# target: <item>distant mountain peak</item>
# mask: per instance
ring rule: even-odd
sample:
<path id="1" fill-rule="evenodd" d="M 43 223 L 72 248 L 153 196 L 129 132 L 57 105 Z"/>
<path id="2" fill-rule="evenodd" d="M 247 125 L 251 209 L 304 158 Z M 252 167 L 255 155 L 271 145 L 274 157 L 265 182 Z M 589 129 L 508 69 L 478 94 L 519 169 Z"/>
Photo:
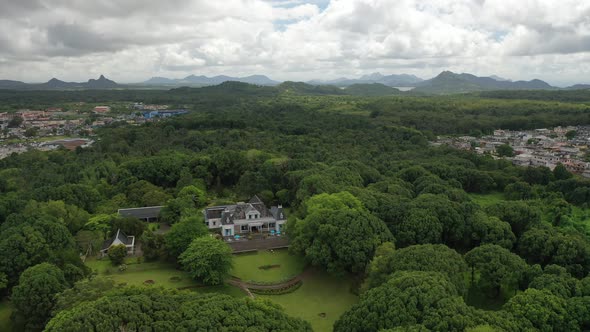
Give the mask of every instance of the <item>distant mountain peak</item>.
<path id="1" fill-rule="evenodd" d="M 364 75 L 360 77 L 360 80 L 378 80 L 383 78 L 385 76 L 378 72 L 375 72 L 367 75 Z"/>
<path id="2" fill-rule="evenodd" d="M 503 82 L 507 82 L 511 81 L 511 80 L 503 78 L 499 76 L 495 75 L 493 75 L 489 76 L 489 77 L 497 81 Z"/>
<path id="3" fill-rule="evenodd" d="M 198 75 L 191 74 L 182 79 L 171 79 L 163 77 L 155 77 L 143 82 L 143 84 L 152 85 L 156 85 L 160 84 L 180 86 L 181 85 L 218 85 L 230 81 L 246 83 L 257 85 L 276 85 L 280 82 L 276 82 L 264 75 L 252 75 L 244 77 L 233 77 L 224 75 L 220 75 L 209 77 L 202 75 L 196 76 Z"/>
<path id="4" fill-rule="evenodd" d="M 551 89 L 555 88 L 545 82 L 537 79 L 529 81 L 518 81 L 514 82 L 505 80 L 501 81 L 491 77 L 480 77 L 467 73 L 457 74 L 447 70 L 441 73 L 432 79 L 421 82 L 414 91 L 419 92 L 441 94 L 458 93 L 462 93 L 478 91 L 501 90 L 528 90 Z"/>

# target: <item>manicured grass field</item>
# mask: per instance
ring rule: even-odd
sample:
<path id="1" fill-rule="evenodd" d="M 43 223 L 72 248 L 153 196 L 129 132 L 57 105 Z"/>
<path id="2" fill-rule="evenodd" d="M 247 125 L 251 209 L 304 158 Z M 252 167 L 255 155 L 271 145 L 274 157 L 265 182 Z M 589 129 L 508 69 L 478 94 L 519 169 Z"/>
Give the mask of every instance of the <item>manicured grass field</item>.
<path id="1" fill-rule="evenodd" d="M 92 269 L 97 271 L 100 276 L 109 276 L 118 283 L 124 283 L 128 285 L 144 285 L 146 280 L 152 280 L 154 285 L 169 288 L 189 288 L 193 291 L 206 293 L 211 292 L 216 292 L 230 295 L 238 297 L 246 295 L 240 290 L 230 285 L 212 286 L 204 286 L 200 285 L 195 281 L 185 272 L 181 270 L 177 270 L 173 264 L 160 262 L 150 262 L 137 264 L 135 259 L 131 258 L 127 260 L 128 266 L 127 270 L 123 272 L 119 272 L 117 267 L 112 266 L 111 262 L 107 259 L 100 260 L 94 259 L 86 261 L 86 265 Z"/>
<path id="2" fill-rule="evenodd" d="M 0 331 L 7 332 L 9 332 L 14 331 L 11 319 L 10 318 L 12 312 L 12 308 L 10 304 L 7 300 L 2 300 L 4 301 L 0 301 Z"/>
<path id="3" fill-rule="evenodd" d="M 281 281 L 303 272 L 305 265 L 303 257 L 292 255 L 286 250 L 260 251 L 249 253 L 237 254 L 233 256 L 233 262 L 234 266 L 231 273 L 232 275 L 240 278 L 245 281 L 272 282 Z M 269 266 L 271 265 L 275 266 L 267 269 L 260 269 L 261 266 Z"/>
<path id="4" fill-rule="evenodd" d="M 352 281 L 350 277 L 335 277 L 328 274 L 324 271 L 314 271 L 309 277 L 305 279 L 301 287 L 292 293 L 281 295 L 257 295 L 258 298 L 264 298 L 281 305 L 289 315 L 301 318 L 311 323 L 315 332 L 332 331 L 332 327 L 336 320 L 347 310 L 358 301 L 358 297 L 350 292 Z"/>

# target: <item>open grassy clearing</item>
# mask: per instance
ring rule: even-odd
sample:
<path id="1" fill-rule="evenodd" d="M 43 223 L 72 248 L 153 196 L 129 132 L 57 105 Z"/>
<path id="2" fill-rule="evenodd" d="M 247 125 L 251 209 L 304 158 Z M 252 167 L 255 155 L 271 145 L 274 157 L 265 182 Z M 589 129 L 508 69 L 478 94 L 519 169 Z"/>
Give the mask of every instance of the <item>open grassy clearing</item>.
<path id="1" fill-rule="evenodd" d="M 349 276 L 338 277 L 332 276 L 323 271 L 318 271 L 313 272 L 309 277 L 304 280 L 302 286 L 292 293 L 280 295 L 257 295 L 257 297 L 271 300 L 273 302 L 281 305 L 289 315 L 301 318 L 311 323 L 314 330 L 319 332 L 326 331 L 331 331 L 334 323 L 343 313 L 358 301 L 358 297 L 350 292 L 352 280 Z"/>
<path id="2" fill-rule="evenodd" d="M 502 201 L 505 200 L 504 194 L 500 192 L 492 192 L 494 193 L 484 194 L 469 194 L 469 197 L 476 203 L 482 207 L 486 207 Z"/>
<path id="3" fill-rule="evenodd" d="M 136 258 L 127 258 L 128 269 L 121 273 L 116 266 L 112 266 L 111 262 L 107 259 L 98 260 L 94 259 L 86 261 L 86 265 L 92 269 L 98 272 L 99 275 L 111 277 L 118 283 L 137 286 L 141 285 L 145 285 L 147 280 L 153 281 L 151 284 L 168 288 L 187 288 L 193 291 L 206 293 L 215 292 L 226 294 L 238 297 L 246 295 L 242 291 L 230 285 L 210 286 L 203 286 L 191 279 L 187 273 L 181 270 L 177 270 L 173 264 L 161 262 L 150 262 L 137 264 Z"/>
<path id="4" fill-rule="evenodd" d="M 279 250 L 269 251 L 265 250 L 249 253 L 237 254 L 233 256 L 233 262 L 234 266 L 231 273 L 232 275 L 240 278 L 245 281 L 268 282 L 276 282 L 285 280 L 302 272 L 305 266 L 303 257 L 289 254 L 288 250 Z"/>
<path id="5" fill-rule="evenodd" d="M 9 302 L 5 299 L 1 301 L 0 302 L 0 331 L 7 332 L 15 331 L 14 330 L 11 319 L 10 318 L 12 312 L 12 308 Z"/>

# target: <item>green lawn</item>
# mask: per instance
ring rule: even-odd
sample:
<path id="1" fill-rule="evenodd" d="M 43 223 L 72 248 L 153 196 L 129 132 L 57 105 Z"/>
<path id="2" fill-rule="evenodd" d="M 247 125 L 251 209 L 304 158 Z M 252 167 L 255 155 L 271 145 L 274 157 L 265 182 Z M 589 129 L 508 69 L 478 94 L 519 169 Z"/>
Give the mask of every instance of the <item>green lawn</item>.
<path id="1" fill-rule="evenodd" d="M 306 279 L 305 279 L 301 287 L 292 293 L 281 295 L 257 295 L 257 297 L 271 300 L 273 302 L 281 305 L 289 315 L 301 318 L 311 323 L 315 332 L 332 331 L 332 326 L 339 317 L 354 304 L 358 302 L 358 297 L 349 291 L 353 280 L 349 277 L 335 277 L 330 275 L 323 271 L 316 271 Z"/>
<path id="2" fill-rule="evenodd" d="M 233 256 L 233 262 L 234 266 L 231 273 L 232 275 L 240 278 L 245 281 L 271 282 L 284 280 L 302 272 L 305 266 L 304 258 L 300 256 L 290 255 L 286 249 L 284 250 L 275 250 L 271 252 L 266 250 L 249 253 L 237 254 Z M 278 265 L 275 267 L 264 269 L 258 268 L 266 265 Z"/>
<path id="3" fill-rule="evenodd" d="M 483 194 L 469 194 L 470 198 L 476 203 L 482 207 L 485 207 L 502 201 L 505 200 L 504 194 L 500 192 L 493 192 L 495 193 Z"/>
<path id="4" fill-rule="evenodd" d="M 0 331 L 7 332 L 9 332 L 14 331 L 11 319 L 10 318 L 12 312 L 12 308 L 10 304 L 7 300 L 2 300 L 4 301 L 0 301 Z"/>
<path id="5" fill-rule="evenodd" d="M 239 289 L 229 285 L 213 286 L 203 286 L 195 281 L 185 272 L 181 270 L 177 270 L 173 264 L 161 262 L 150 262 L 137 264 L 135 258 L 127 258 L 128 268 L 123 272 L 119 272 L 117 267 L 113 266 L 108 259 L 99 260 L 95 259 L 90 259 L 86 261 L 86 265 L 92 269 L 97 271 L 100 276 L 109 276 L 118 283 L 124 283 L 128 285 L 144 285 L 145 280 L 154 280 L 154 285 L 169 288 L 188 288 L 193 291 L 206 293 L 211 292 L 216 292 L 239 297 L 246 295 Z"/>

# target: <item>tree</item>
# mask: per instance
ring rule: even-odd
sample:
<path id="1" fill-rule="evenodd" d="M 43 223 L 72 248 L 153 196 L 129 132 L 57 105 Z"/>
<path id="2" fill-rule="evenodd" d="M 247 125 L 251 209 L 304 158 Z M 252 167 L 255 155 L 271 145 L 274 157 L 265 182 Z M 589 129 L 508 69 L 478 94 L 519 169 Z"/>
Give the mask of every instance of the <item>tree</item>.
<path id="1" fill-rule="evenodd" d="M 307 261 L 316 266 L 322 266 L 335 273 L 346 271 L 357 272 L 363 271 L 379 245 L 384 242 L 391 241 L 393 237 L 383 222 L 366 211 L 358 199 L 347 193 L 339 193 L 310 199 L 307 205 L 307 214 L 304 220 L 296 220 L 294 224 L 289 224 L 288 228 L 292 235 L 291 242 L 291 250 L 305 255 Z"/>
<path id="2" fill-rule="evenodd" d="M 581 292 L 579 282 L 569 274 L 565 268 L 555 265 L 547 265 L 542 274 L 533 279 L 528 288 L 530 288 L 547 290 L 553 294 L 565 298 L 579 295 Z"/>
<path id="3" fill-rule="evenodd" d="M 8 127 L 11 128 L 15 128 L 20 127 L 24 120 L 22 117 L 18 116 L 13 116 L 9 122 L 8 123 Z"/>
<path id="4" fill-rule="evenodd" d="M 528 323 L 528 330 L 532 329 L 540 331 L 571 331 L 572 327 L 571 323 L 567 321 L 568 314 L 566 310 L 566 300 L 551 293 L 545 290 L 527 289 L 526 291 L 513 297 L 504 305 L 503 310 L 508 311 L 520 321 Z"/>
<path id="5" fill-rule="evenodd" d="M 17 311 L 17 315 L 25 321 L 25 329 L 30 331 L 41 330 L 50 316 L 55 304 L 54 296 L 68 287 L 62 271 L 54 265 L 47 263 L 42 263 L 29 268 L 23 272 L 19 279 L 19 284 L 13 288 L 11 299 Z"/>
<path id="6" fill-rule="evenodd" d="M 120 230 L 127 235 L 132 236 L 139 237 L 145 230 L 147 226 L 145 222 L 134 217 L 118 217 L 111 220 L 111 227 L 110 231 L 113 236 L 119 230 Z"/>
<path id="7" fill-rule="evenodd" d="M 488 217 L 485 213 L 478 211 L 472 216 L 471 225 L 471 233 L 472 247 L 476 247 L 485 244 L 495 244 L 503 247 L 507 249 L 512 249 L 513 244 L 516 242 L 516 238 L 512 232 L 510 225 L 506 222 L 502 221 L 496 217 Z"/>
<path id="8" fill-rule="evenodd" d="M 6 274 L 4 273 L 0 273 L 0 295 L 8 285 L 8 279 Z"/>
<path id="9" fill-rule="evenodd" d="M 179 257 L 179 261 L 185 270 L 195 279 L 208 285 L 217 285 L 223 283 L 228 276 L 232 266 L 232 251 L 230 247 L 222 241 L 209 236 L 203 236 L 193 240 L 187 249 Z"/>
<path id="10" fill-rule="evenodd" d="M 577 131 L 575 130 L 569 130 L 571 131 L 567 131 L 565 135 L 568 140 L 571 140 L 577 136 Z"/>
<path id="11" fill-rule="evenodd" d="M 553 170 L 553 175 L 556 181 L 557 180 L 565 180 L 569 179 L 573 177 L 572 173 L 568 171 L 562 163 L 558 163 L 554 169 Z"/>
<path id="12" fill-rule="evenodd" d="M 164 235 L 160 234 L 156 234 L 148 229 L 141 235 L 141 240 L 143 256 L 146 260 L 150 261 L 159 259 L 167 256 L 166 251 L 165 239 Z"/>
<path id="13" fill-rule="evenodd" d="M 173 224 L 169 231 L 164 235 L 166 248 L 170 256 L 176 258 L 186 250 L 194 239 L 207 235 L 209 233 L 207 227 L 200 216 L 184 217 L 180 222 Z"/>
<path id="14" fill-rule="evenodd" d="M 455 251 L 442 244 L 434 244 L 414 245 L 402 249 L 394 250 L 390 242 L 386 242 L 379 247 L 373 259 L 367 269 L 367 275 L 364 286 L 365 289 L 377 287 L 386 281 L 392 274 L 399 271 L 427 271 L 438 272 L 444 275 L 452 282 L 459 293 L 461 294 L 465 291 L 464 274 L 467 270 L 467 266 L 462 256 Z"/>
<path id="15" fill-rule="evenodd" d="M 472 269 L 472 283 L 474 282 L 476 269 L 480 273 L 479 280 L 479 284 L 482 289 L 490 291 L 491 297 L 495 298 L 499 296 L 501 287 L 503 285 L 514 288 L 516 288 L 528 266 L 523 259 L 500 246 L 487 244 L 473 249 L 465 255 L 465 260 Z"/>
<path id="16" fill-rule="evenodd" d="M 590 328 L 590 296 L 584 296 L 582 297 L 575 297 L 567 299 L 567 306 L 568 320 L 571 324 L 573 332 L 574 326 L 578 328 L 583 331 L 588 331 Z"/>
<path id="17" fill-rule="evenodd" d="M 66 289 L 60 293 L 56 294 L 55 299 L 55 305 L 53 309 L 53 315 L 54 315 L 61 311 L 69 309 L 80 304 L 81 303 L 94 301 L 100 298 L 112 290 L 117 288 L 115 281 L 110 278 L 102 277 L 96 277 L 76 282 L 72 288 Z"/>
<path id="18" fill-rule="evenodd" d="M 507 144 L 505 144 L 498 146 L 496 149 L 496 153 L 501 157 L 510 157 L 514 156 L 514 150 L 511 146 Z"/>
<path id="19" fill-rule="evenodd" d="M 466 328 L 478 325 L 478 320 L 474 309 L 466 305 L 453 285 L 444 274 L 434 272 L 412 271 L 396 272 L 387 282 L 380 286 L 369 290 L 361 296 L 360 302 L 344 313 L 336 322 L 334 326 L 334 332 L 359 331 L 374 332 L 386 329 L 417 324 L 421 324 L 428 329 L 440 331 L 462 331 Z"/>
<path id="20" fill-rule="evenodd" d="M 525 181 L 532 185 L 535 184 L 547 185 L 550 182 L 553 175 L 550 169 L 544 166 L 538 167 L 534 167 L 528 166 L 524 171 L 523 177 Z"/>
<path id="21" fill-rule="evenodd" d="M 437 217 L 432 211 L 414 208 L 415 209 L 410 210 L 407 217 L 400 223 L 393 226 L 393 232 L 396 236 L 397 242 L 400 247 L 417 244 L 436 243 L 441 243 L 442 241 L 443 225 Z"/>
<path id="22" fill-rule="evenodd" d="M 312 332 L 310 324 L 299 318 L 293 318 L 285 314 L 281 307 L 265 300 L 254 300 L 247 298 L 234 298 L 227 295 L 189 292 L 181 292 L 154 287 L 147 288 L 131 287 L 113 292 L 94 301 L 81 303 L 69 309 L 59 312 L 47 325 L 45 331 L 50 332 L 90 331 L 105 332 L 124 330 L 131 331 L 145 331 L 149 330 L 168 331 L 234 331 L 238 332 L 261 331 Z"/>
<path id="23" fill-rule="evenodd" d="M 115 245 L 111 246 L 108 250 L 108 256 L 111 261 L 113 265 L 117 266 L 123 263 L 125 258 L 127 255 L 127 249 L 125 245 L 123 244 L 118 244 L 120 245 Z"/>
<path id="24" fill-rule="evenodd" d="M 533 198 L 533 194 L 532 187 L 526 182 L 519 181 L 507 185 L 504 189 L 504 193 L 506 198 L 510 200 L 528 200 Z"/>
<path id="25" fill-rule="evenodd" d="M 527 203 L 520 201 L 504 201 L 487 207 L 485 210 L 488 215 L 494 216 L 510 224 L 512 231 L 516 236 L 518 238 L 527 230 L 532 226 L 540 224 L 541 218 L 539 211 L 530 207 Z"/>

